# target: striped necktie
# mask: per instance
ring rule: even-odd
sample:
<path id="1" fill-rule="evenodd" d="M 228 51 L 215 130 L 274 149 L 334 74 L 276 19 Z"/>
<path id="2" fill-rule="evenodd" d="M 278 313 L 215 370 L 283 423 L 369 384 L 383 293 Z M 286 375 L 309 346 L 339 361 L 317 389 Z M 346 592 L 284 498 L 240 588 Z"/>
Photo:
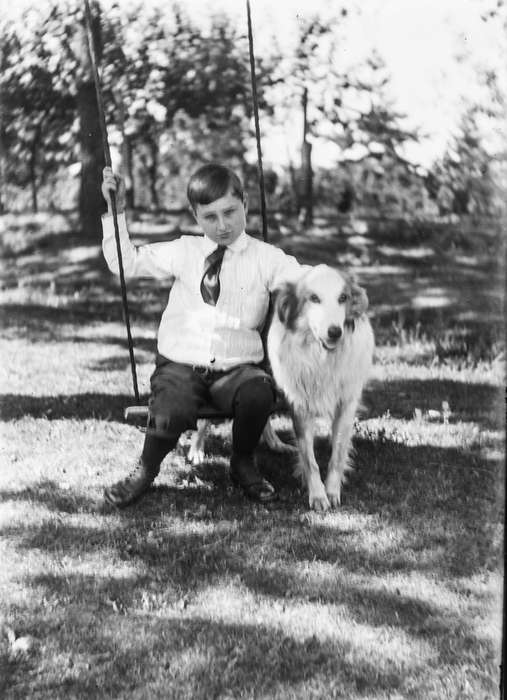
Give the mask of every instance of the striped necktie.
<path id="1" fill-rule="evenodd" d="M 219 297 L 220 291 L 220 286 L 219 275 L 226 247 L 219 245 L 205 260 L 205 271 L 201 282 L 200 289 L 202 297 L 205 303 L 215 306 Z"/>

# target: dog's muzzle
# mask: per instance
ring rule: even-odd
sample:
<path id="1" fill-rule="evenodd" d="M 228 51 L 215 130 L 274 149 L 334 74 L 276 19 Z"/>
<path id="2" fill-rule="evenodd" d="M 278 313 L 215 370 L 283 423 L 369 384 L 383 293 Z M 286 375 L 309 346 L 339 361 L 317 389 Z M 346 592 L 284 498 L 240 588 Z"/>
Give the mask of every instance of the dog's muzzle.
<path id="1" fill-rule="evenodd" d="M 340 326 L 336 325 L 331 325 L 328 329 L 328 337 L 330 341 L 335 342 L 339 340 L 342 335 L 342 330 Z"/>
<path id="2" fill-rule="evenodd" d="M 323 340 L 321 337 L 321 343 L 326 350 L 331 351 L 335 349 L 343 333 L 342 328 L 337 325 L 330 325 L 327 330 L 327 335 Z"/>

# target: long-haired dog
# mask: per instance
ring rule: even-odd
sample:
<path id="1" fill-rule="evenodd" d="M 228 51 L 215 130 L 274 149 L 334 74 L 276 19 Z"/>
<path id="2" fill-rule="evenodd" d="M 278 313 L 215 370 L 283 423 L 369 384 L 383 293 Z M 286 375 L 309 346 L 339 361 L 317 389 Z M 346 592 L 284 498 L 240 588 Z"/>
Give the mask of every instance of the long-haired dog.
<path id="1" fill-rule="evenodd" d="M 366 314 L 368 303 L 366 292 L 349 277 L 326 265 L 318 265 L 307 272 L 295 283 L 287 283 L 278 292 L 275 302 L 275 310 L 267 341 L 268 355 L 275 381 L 284 394 L 291 406 L 299 458 L 299 471 L 308 490 L 310 507 L 316 510 L 324 510 L 339 505 L 345 472 L 350 468 L 349 459 L 354 419 L 372 363 L 374 347 L 374 335 Z M 332 427 L 332 451 L 324 485 L 321 479 L 314 451 L 314 422 L 317 417 L 330 418 Z"/>

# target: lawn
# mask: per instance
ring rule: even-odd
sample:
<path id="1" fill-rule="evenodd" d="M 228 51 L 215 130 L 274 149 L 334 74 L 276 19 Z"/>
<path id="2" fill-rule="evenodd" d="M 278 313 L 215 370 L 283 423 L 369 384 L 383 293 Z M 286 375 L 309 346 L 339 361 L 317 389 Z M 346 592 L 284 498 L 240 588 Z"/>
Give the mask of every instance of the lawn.
<path id="1" fill-rule="evenodd" d="M 281 500 L 269 508 L 250 503 L 230 486 L 227 473 L 231 426 L 222 424 L 211 427 L 205 463 L 192 468 L 185 460 L 191 436 L 184 436 L 146 499 L 124 512 L 110 512 L 99 502 L 104 486 L 121 477 L 141 448 L 142 432 L 122 422 L 123 407 L 132 403 L 130 370 L 117 283 L 104 267 L 99 246 L 75 235 L 71 217 L 2 217 L 1 359 L 0 580 L 0 695 L 4 698 L 209 698 L 485 699 L 498 698 L 503 578 L 504 408 L 503 276 L 497 229 L 465 236 L 459 226 L 388 231 L 343 229 L 322 221 L 306 234 L 278 226 L 272 240 L 307 263 L 341 263 L 353 269 L 368 290 L 377 342 L 375 366 L 354 434 L 355 459 L 340 509 L 324 514 L 312 513 L 292 472 L 291 458 L 260 448 L 260 465 L 281 491 Z M 155 331 L 168 292 L 143 280 L 129 290 L 140 387 L 145 396 L 153 361 Z M 168 233 L 160 222 L 139 220 L 132 227 L 139 241 L 158 240 Z M 317 436 L 317 454 L 322 465 L 329 454 L 324 423 Z M 276 416 L 275 427 L 284 440 L 292 436 L 288 416 Z"/>

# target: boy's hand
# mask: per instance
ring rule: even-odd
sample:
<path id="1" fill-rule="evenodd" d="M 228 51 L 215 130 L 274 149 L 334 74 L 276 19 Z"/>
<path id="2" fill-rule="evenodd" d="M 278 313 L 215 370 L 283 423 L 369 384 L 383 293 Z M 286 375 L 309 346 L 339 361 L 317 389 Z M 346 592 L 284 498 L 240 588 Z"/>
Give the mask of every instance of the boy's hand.
<path id="1" fill-rule="evenodd" d="M 117 212 L 122 213 L 125 209 L 125 185 L 123 179 L 114 174 L 112 168 L 106 166 L 103 170 L 103 180 L 101 190 L 108 207 L 108 214 L 112 214 L 111 192 L 116 192 L 116 198 Z"/>

